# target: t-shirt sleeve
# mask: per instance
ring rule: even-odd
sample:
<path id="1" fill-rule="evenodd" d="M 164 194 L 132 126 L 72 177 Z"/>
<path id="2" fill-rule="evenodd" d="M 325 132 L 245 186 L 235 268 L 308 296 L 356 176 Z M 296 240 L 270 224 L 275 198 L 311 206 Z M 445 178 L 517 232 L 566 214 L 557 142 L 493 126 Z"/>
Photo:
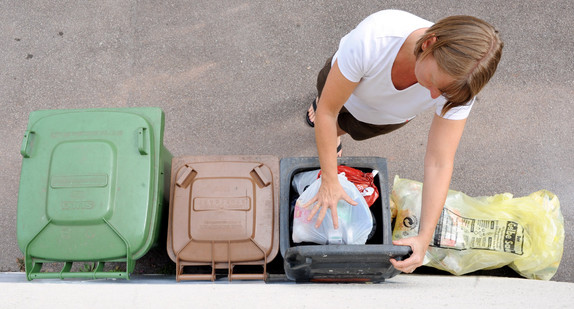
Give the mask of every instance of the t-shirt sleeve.
<path id="1" fill-rule="evenodd" d="M 446 119 L 453 120 L 460 120 L 468 118 L 469 115 L 473 105 L 477 97 L 473 97 L 467 104 L 459 106 L 452 108 L 443 116 L 442 117 Z M 437 104 L 436 109 L 436 114 L 440 116 L 441 115 L 444 104 Z"/>
<path id="2" fill-rule="evenodd" d="M 365 42 L 356 30 L 353 30 L 342 39 L 335 57 L 337 61 L 339 69 L 345 78 L 352 82 L 359 82 L 365 74 L 365 66 L 364 62 L 365 56 Z"/>

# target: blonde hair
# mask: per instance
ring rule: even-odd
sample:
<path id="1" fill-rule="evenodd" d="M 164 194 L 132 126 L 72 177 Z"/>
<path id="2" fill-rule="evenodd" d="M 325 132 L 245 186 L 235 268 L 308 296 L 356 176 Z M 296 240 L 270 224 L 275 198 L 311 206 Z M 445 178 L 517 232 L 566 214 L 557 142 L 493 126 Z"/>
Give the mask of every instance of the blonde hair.
<path id="1" fill-rule="evenodd" d="M 494 74 L 501 57 L 503 44 L 496 29 L 486 22 L 476 17 L 460 15 L 447 17 L 439 21 L 428 29 L 422 37 L 417 41 L 414 52 L 417 59 L 432 55 L 440 68 L 445 73 L 453 77 L 455 81 L 444 89 L 440 89 L 447 101 L 442 110 L 442 116 L 452 108 L 457 106 L 464 105 L 480 92 Z M 423 49 L 423 43 L 432 38 L 436 38 L 435 42 Z"/>

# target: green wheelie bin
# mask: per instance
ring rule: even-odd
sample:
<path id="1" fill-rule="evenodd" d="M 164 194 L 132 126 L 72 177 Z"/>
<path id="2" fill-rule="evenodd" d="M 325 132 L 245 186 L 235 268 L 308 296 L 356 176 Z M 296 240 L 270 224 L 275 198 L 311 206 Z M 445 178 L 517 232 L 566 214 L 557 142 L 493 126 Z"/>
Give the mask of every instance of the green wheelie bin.
<path id="1" fill-rule="evenodd" d="M 30 115 L 21 150 L 23 156 L 17 210 L 17 236 L 19 246 L 24 255 L 26 273 L 28 280 L 40 278 L 129 278 L 129 274 L 133 272 L 136 260 L 144 255 L 156 243 L 167 199 L 164 195 L 165 188 L 169 189 L 169 177 L 172 154 L 163 146 L 164 114 L 160 108 L 108 108 L 102 109 L 48 110 L 34 111 Z M 116 262 L 125 263 L 125 270 L 115 271 L 104 270 L 105 262 Z M 46 262 L 63 267 L 57 271 L 41 269 Z M 93 263 L 89 269 L 78 269 L 73 264 Z"/>

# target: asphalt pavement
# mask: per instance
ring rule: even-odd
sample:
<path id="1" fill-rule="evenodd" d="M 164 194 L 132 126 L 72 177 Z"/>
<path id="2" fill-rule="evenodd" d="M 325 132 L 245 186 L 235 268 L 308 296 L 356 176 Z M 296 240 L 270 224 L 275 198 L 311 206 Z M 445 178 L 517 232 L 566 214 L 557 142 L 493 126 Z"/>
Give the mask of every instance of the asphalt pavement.
<path id="1" fill-rule="evenodd" d="M 166 113 L 164 144 L 175 155 L 238 155 L 267 154 L 282 157 L 316 156 L 313 131 L 305 125 L 304 114 L 315 95 L 315 79 L 326 58 L 336 50 L 339 39 L 371 13 L 388 8 L 402 9 L 432 21 L 451 15 L 473 15 L 487 20 L 498 28 L 505 43 L 502 60 L 495 76 L 482 92 L 471 113 L 457 154 L 451 188 L 475 197 L 508 192 L 519 198 L 544 188 L 558 195 L 564 220 L 565 238 L 562 261 L 553 281 L 574 283 L 574 186 L 572 180 L 574 173 L 574 126 L 571 119 L 574 114 L 574 39 L 571 34 L 574 4 L 571 0 L 543 1 L 383 1 L 240 1 L 145 1 L 27 1 L 5 0 L 0 3 L 0 139 L 1 144 L 0 207 L 0 272 L 16 272 L 20 270 L 18 259 L 23 256 L 17 244 L 16 225 L 18 193 L 21 161 L 20 148 L 30 111 L 45 109 L 158 106 Z M 377 156 L 387 158 L 390 179 L 395 175 L 420 181 L 423 177 L 423 157 L 432 113 L 421 115 L 403 129 L 362 143 L 343 137 L 344 156 Z"/>

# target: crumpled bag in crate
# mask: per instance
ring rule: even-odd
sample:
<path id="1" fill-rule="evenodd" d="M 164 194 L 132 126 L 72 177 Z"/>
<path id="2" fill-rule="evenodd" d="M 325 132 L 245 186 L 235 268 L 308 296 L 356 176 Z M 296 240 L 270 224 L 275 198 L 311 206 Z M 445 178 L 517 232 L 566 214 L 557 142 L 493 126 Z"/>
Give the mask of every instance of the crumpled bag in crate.
<path id="1" fill-rule="evenodd" d="M 425 257 L 423 265 L 447 271 L 456 275 L 460 275 L 483 269 L 493 269 L 507 265 L 524 277 L 534 279 L 550 280 L 557 270 L 562 257 L 564 240 L 564 221 L 560 209 L 558 197 L 549 191 L 541 190 L 524 197 L 514 198 L 511 193 L 498 194 L 493 196 L 473 198 L 451 189 L 448 194 L 442 214 Z M 392 237 L 396 240 L 417 235 L 420 220 L 422 193 L 422 183 L 395 176 L 391 198 L 396 208 L 396 218 Z"/>
<path id="2" fill-rule="evenodd" d="M 379 196 L 378 188 L 375 186 L 374 179 L 379 172 L 376 170 L 366 173 L 357 169 L 343 165 L 337 166 L 338 174 L 344 174 L 347 179 L 355 185 L 367 203 L 368 207 L 372 206 Z M 298 194 L 302 194 L 306 188 L 319 178 L 322 170 L 319 169 L 298 173 L 293 177 L 292 186 Z"/>
<path id="3" fill-rule="evenodd" d="M 373 228 L 373 220 L 369 209 L 365 199 L 354 184 L 348 180 L 343 174 L 339 174 L 338 178 L 344 190 L 354 201 L 358 202 L 357 206 L 353 206 L 341 199 L 337 206 L 339 229 L 334 229 L 330 208 L 326 213 L 325 217 L 318 229 L 314 227 L 320 210 L 310 221 L 307 218 L 311 212 L 314 204 L 304 208 L 302 207 L 316 195 L 321 185 L 321 178 L 317 179 L 309 186 L 305 190 L 296 201 L 293 219 L 293 231 L 292 238 L 294 243 L 309 242 L 313 242 L 319 244 L 365 244 Z"/>

